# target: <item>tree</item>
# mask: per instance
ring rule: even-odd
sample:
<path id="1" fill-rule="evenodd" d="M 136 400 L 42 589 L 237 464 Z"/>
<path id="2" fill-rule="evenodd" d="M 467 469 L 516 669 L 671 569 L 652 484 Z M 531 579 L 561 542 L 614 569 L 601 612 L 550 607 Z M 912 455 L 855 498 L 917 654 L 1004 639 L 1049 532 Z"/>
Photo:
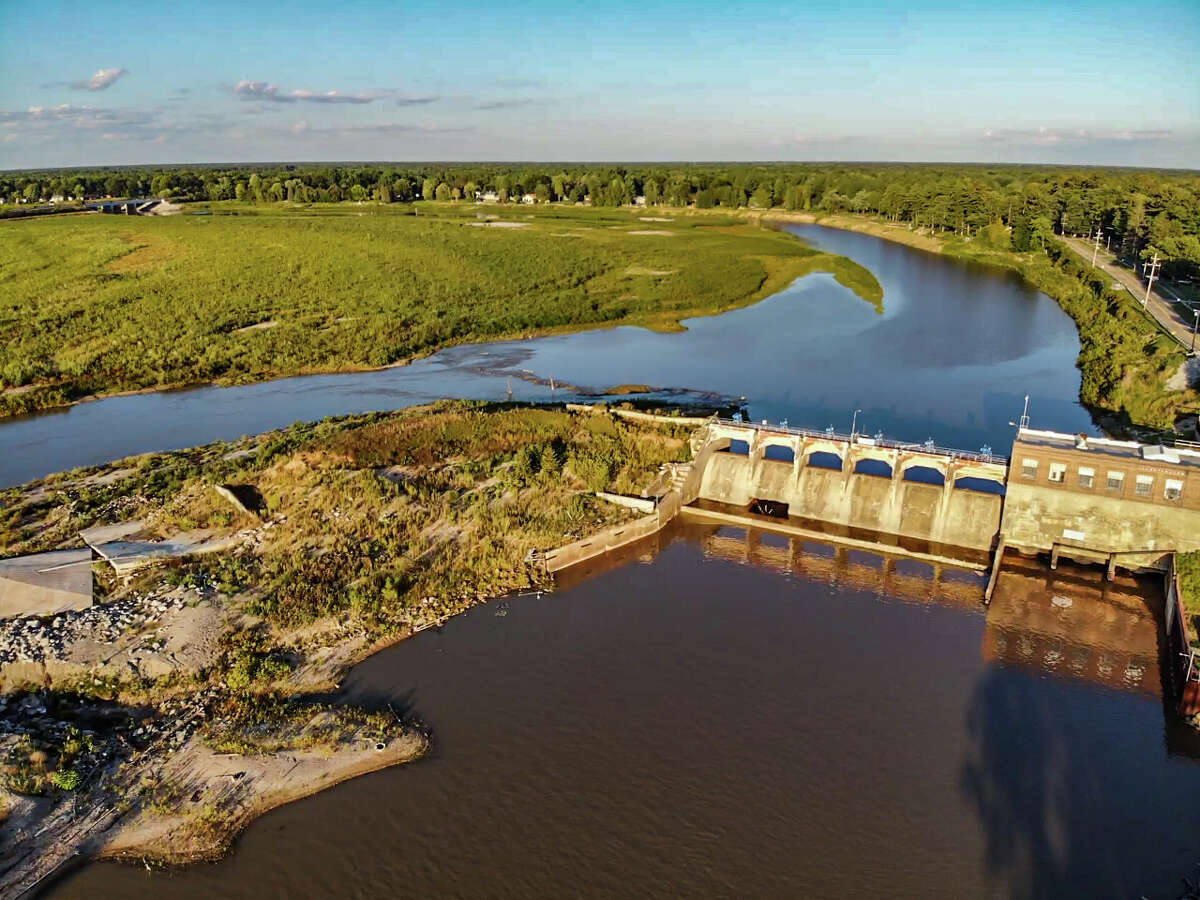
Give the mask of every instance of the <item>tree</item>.
<path id="1" fill-rule="evenodd" d="M 545 203 L 549 201 L 550 195 L 550 189 L 548 185 L 544 183 L 539 183 L 535 188 L 533 193 L 539 203 Z"/>
<path id="2" fill-rule="evenodd" d="M 249 177 L 248 188 L 251 199 L 257 202 L 261 202 L 263 198 L 262 183 L 261 176 L 256 172 Z"/>
<path id="3" fill-rule="evenodd" d="M 438 201 L 444 202 L 451 199 L 451 192 L 449 187 L 444 181 L 443 183 L 438 184 L 435 190 L 435 196 Z"/>
<path id="4" fill-rule="evenodd" d="M 23 192 L 23 196 L 26 201 L 31 202 L 35 201 L 40 198 L 41 193 L 40 188 L 37 182 L 31 182 L 26 185 Z"/>
<path id="5" fill-rule="evenodd" d="M 647 205 L 658 205 L 661 198 L 661 190 L 657 180 L 651 178 L 646 180 L 644 187 L 644 196 Z"/>
<path id="6" fill-rule="evenodd" d="M 425 178 L 423 182 L 421 197 L 425 200 L 433 200 L 436 192 L 437 182 L 432 178 Z"/>

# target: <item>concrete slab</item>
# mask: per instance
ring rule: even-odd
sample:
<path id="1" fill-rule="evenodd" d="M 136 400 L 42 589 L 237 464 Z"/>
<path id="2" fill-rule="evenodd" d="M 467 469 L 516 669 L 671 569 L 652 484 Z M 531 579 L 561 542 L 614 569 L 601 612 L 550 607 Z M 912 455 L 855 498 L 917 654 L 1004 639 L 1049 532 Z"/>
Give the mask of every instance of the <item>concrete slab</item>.
<path id="1" fill-rule="evenodd" d="M 24 616 L 47 616 L 70 610 L 83 609 L 92 606 L 93 588 L 91 563 L 92 552 L 88 547 L 76 550 L 55 551 L 8 559 L 0 560 L 0 618 Z"/>
<path id="2" fill-rule="evenodd" d="M 130 521 L 108 525 L 87 528 L 80 531 L 80 537 L 90 546 L 95 547 L 99 544 L 123 540 L 138 533 L 144 529 L 146 523 L 142 520 L 130 520 Z"/>
<path id="3" fill-rule="evenodd" d="M 147 565 L 186 555 L 216 552 L 236 546 L 240 540 L 233 536 L 214 538 L 209 530 L 184 532 L 162 541 L 133 541 L 115 540 L 93 545 L 96 552 L 105 560 L 111 564 L 118 575 L 128 575 Z"/>

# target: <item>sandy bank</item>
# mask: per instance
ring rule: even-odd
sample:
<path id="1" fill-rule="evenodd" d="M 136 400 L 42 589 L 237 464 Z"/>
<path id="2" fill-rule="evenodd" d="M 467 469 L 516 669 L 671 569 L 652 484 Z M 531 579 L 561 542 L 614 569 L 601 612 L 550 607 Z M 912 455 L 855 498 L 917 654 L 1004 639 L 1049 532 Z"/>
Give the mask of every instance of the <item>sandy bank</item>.
<path id="1" fill-rule="evenodd" d="M 133 859 L 175 866 L 222 857 L 239 833 L 253 820 L 278 806 L 309 796 L 347 780 L 418 758 L 429 748 L 428 738 L 414 730 L 381 745 L 363 736 L 332 752 L 314 749 L 259 756 L 249 756 L 217 753 L 194 738 L 166 761 L 155 775 L 166 790 L 183 797 L 173 812 L 165 814 L 147 806 L 128 815 L 98 839 L 98 859 Z"/>

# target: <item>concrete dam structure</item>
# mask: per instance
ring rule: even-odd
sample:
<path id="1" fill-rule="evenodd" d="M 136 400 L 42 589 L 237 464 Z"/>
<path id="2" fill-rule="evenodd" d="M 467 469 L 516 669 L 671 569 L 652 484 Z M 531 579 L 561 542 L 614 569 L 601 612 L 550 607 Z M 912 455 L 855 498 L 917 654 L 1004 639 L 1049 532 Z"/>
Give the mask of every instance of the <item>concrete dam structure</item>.
<path id="1" fill-rule="evenodd" d="M 757 504 L 780 517 L 796 517 L 856 529 L 987 552 L 993 550 L 1000 528 L 1004 502 L 1002 494 L 1008 469 L 1005 457 L 845 435 L 718 420 L 710 424 L 693 466 L 697 473 L 694 496 L 683 495 L 684 505 L 700 500 L 747 508 Z"/>
<path id="2" fill-rule="evenodd" d="M 966 557 L 991 553 L 993 577 L 1006 547 L 1027 555 L 1050 554 L 1052 569 L 1060 556 L 1086 564 L 1106 564 L 1110 581 L 1118 567 L 1132 572 L 1169 571 L 1174 553 L 1200 550 L 1200 444 L 1178 441 L 1167 447 L 1019 427 L 1013 445 L 1013 460 L 984 448 L 976 453 L 938 447 L 931 441 L 918 444 L 726 419 L 669 417 L 624 410 L 607 410 L 611 415 L 694 427 L 691 462 L 667 464 L 643 494 L 648 516 L 538 555 L 552 573 L 653 535 L 680 513 L 714 522 L 769 527 L 796 537 L 826 540 L 980 571 L 989 568 Z M 576 411 L 598 414 L 595 407 L 575 406 Z"/>

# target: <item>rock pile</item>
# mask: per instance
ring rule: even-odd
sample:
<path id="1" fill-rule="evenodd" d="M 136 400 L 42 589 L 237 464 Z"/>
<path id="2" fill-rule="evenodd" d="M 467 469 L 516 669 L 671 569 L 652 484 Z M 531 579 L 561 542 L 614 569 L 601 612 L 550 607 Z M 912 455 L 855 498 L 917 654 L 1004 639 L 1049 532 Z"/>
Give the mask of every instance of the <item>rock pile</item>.
<path id="1" fill-rule="evenodd" d="M 29 617 L 19 618 L 0 623 L 0 666 L 16 662 L 40 662 L 65 659 L 65 650 L 77 640 L 88 639 L 101 643 L 112 642 L 127 632 L 139 629 L 160 618 L 169 611 L 182 608 L 189 599 L 183 592 L 175 591 L 165 595 L 151 593 L 144 595 L 135 594 L 107 604 L 93 606 L 83 610 L 65 612 L 49 618 Z"/>

